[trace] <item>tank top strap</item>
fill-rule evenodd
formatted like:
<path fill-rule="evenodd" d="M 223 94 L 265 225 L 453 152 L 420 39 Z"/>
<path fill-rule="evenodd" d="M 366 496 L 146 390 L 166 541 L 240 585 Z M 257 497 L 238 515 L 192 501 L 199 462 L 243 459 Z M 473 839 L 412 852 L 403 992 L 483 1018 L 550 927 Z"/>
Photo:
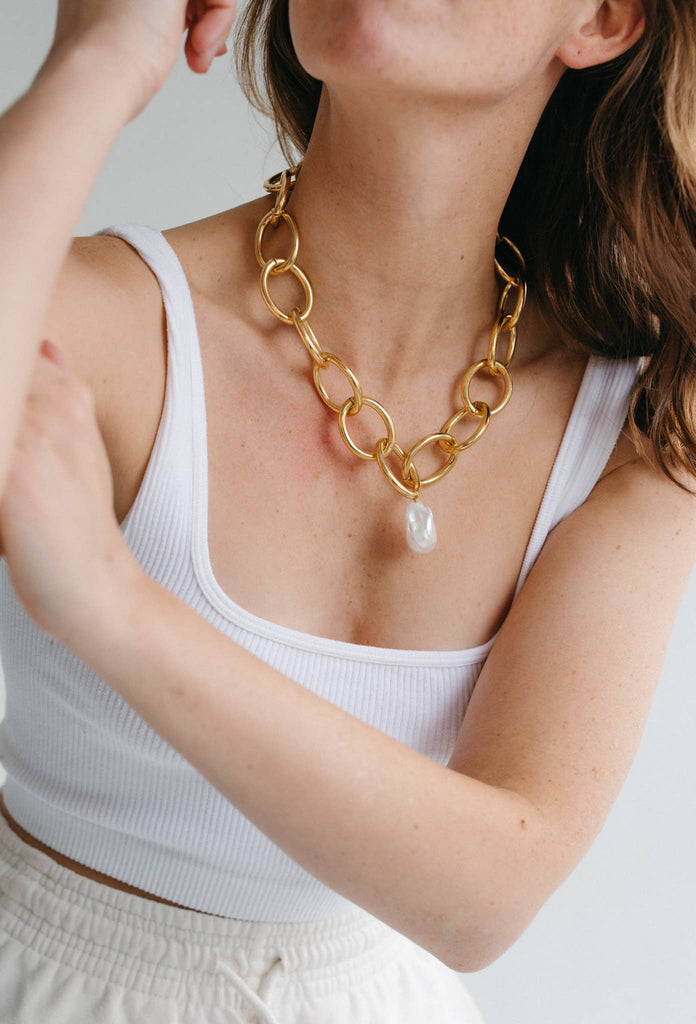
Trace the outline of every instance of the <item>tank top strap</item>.
<path fill-rule="evenodd" d="M 591 355 L 548 481 L 525 555 L 513 599 L 517 596 L 552 529 L 586 500 L 600 476 L 615 446 L 627 416 L 631 393 L 642 364 L 641 359 L 613 360 Z"/>
<path fill-rule="evenodd" d="M 161 231 L 149 226 L 129 223 L 109 226 L 94 234 L 119 237 L 129 244 L 153 272 L 160 286 L 166 315 L 167 355 L 166 382 L 163 409 L 153 448 L 138 494 L 121 527 L 125 537 L 136 556 L 150 573 L 159 574 L 164 568 L 160 560 L 178 550 L 184 559 L 190 550 L 193 515 L 194 446 L 196 404 L 193 398 L 191 365 L 197 356 L 197 330 L 190 288 L 181 263 Z"/>
<path fill-rule="evenodd" d="M 160 230 L 141 224 L 118 224 L 101 229 L 95 234 L 119 237 L 131 245 L 156 276 L 162 293 L 167 322 L 168 354 L 178 375 L 184 370 L 188 373 L 191 355 L 191 338 L 197 336 L 195 318 L 189 285 L 182 266 L 176 254 Z"/>

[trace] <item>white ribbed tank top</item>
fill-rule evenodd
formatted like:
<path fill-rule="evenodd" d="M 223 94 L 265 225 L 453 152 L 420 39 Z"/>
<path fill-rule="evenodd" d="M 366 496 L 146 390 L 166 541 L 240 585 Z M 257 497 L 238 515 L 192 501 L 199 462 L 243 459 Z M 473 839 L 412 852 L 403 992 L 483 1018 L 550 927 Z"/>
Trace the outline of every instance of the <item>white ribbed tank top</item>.
<path fill-rule="evenodd" d="M 0 648 L 7 686 L 7 715 L 0 728 L 0 756 L 7 773 L 4 797 L 9 811 L 25 829 L 57 851 L 99 871 L 171 901 L 219 915 L 258 921 L 308 921 L 353 910 L 353 904 L 314 878 L 257 829 L 68 649 L 39 629 L 25 613 L 11 585 L 5 558 L 0 561 Z M 118 225 L 99 233 L 121 236 L 133 246 L 156 274 L 163 292 L 168 332 L 167 380 L 163 412 L 152 454 L 139 492 L 121 530 L 144 570 L 219 630 L 296 682 L 441 764 L 447 764 L 472 690 L 495 638 L 474 649 L 440 652 L 378 648 L 313 636 L 269 622 L 241 608 L 222 591 L 211 570 L 207 534 L 208 516 L 206 414 L 201 356 L 190 290 L 180 262 L 160 231 L 143 225 Z M 586 499 L 605 465 L 626 417 L 629 395 L 640 361 L 610 361 L 591 356 L 548 482 L 517 583 L 516 595 L 551 529 Z"/>

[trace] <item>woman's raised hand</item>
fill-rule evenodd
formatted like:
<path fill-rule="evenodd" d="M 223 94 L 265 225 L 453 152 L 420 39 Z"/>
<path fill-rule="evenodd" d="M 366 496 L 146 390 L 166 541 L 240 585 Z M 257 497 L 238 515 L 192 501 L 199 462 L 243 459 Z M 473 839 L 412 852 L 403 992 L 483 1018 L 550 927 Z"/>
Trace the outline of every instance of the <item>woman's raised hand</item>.
<path fill-rule="evenodd" d="M 215 57 L 226 53 L 226 44 L 235 16 L 236 0 L 107 0 L 59 0 L 54 41 L 46 63 L 72 49 L 84 49 L 96 51 L 110 72 L 114 88 L 135 89 L 132 119 L 142 110 L 167 79 L 176 61 L 181 45 L 182 34 L 186 31 L 185 54 L 190 68 L 196 73 L 206 73 Z"/>

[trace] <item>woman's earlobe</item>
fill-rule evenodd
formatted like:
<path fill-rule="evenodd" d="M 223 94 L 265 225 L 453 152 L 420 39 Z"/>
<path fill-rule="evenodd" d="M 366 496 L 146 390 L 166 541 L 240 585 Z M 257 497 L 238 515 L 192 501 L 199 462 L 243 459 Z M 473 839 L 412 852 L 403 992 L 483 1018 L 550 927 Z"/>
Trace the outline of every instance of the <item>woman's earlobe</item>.
<path fill-rule="evenodd" d="M 646 20 L 642 0 L 605 0 L 592 20 L 586 23 L 568 37 L 557 51 L 555 56 L 570 68 L 580 69 L 605 63 L 623 54 L 639 41 L 645 30 Z"/>

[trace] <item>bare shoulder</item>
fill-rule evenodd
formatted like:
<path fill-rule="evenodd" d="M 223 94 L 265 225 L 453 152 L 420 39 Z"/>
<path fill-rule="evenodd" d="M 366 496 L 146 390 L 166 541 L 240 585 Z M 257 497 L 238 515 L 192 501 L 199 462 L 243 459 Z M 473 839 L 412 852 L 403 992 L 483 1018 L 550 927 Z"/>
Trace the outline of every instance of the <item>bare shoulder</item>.
<path fill-rule="evenodd" d="M 73 238 L 51 299 L 44 327 L 44 335 L 52 340 L 63 350 L 78 374 L 90 384 L 94 393 L 101 425 L 112 414 L 122 418 L 136 411 L 140 401 L 147 407 L 163 389 L 166 367 L 166 321 L 161 290 L 156 275 L 133 247 L 122 238 L 108 235 L 93 235 Z M 181 261 L 192 292 L 211 290 L 222 266 L 234 265 L 236 239 L 245 232 L 234 228 L 246 208 L 242 207 L 210 217 L 167 229 L 163 233 Z M 119 412 L 118 405 L 131 406 Z"/>
<path fill-rule="evenodd" d="M 167 323 L 162 293 L 156 275 L 129 242 L 109 234 L 73 238 L 51 299 L 44 327 L 44 336 L 54 341 L 63 351 L 77 373 L 90 385 L 95 399 L 96 415 L 111 465 L 114 484 L 114 511 L 121 523 L 136 497 L 145 473 L 160 424 L 166 389 L 167 357 Z M 243 237 L 247 225 L 235 227 L 240 215 L 240 208 L 163 231 L 182 265 L 192 292 L 230 291 L 217 284 L 221 267 L 236 265 L 235 239 Z"/>
<path fill-rule="evenodd" d="M 250 266 L 255 283 L 257 273 L 253 253 L 253 241 L 257 223 L 268 205 L 268 199 L 262 198 L 193 222 L 166 229 L 163 234 L 174 250 L 183 268 L 193 295 L 215 301 L 225 295 L 226 290 L 237 285 L 237 277 L 245 281 Z"/>
<path fill-rule="evenodd" d="M 73 238 L 51 299 L 43 333 L 61 347 L 79 375 L 89 382 L 98 399 L 104 384 L 119 376 L 119 367 L 128 361 L 128 348 L 137 344 L 138 358 L 148 360 L 154 357 L 153 346 L 142 344 L 144 338 L 158 339 L 161 334 L 161 296 L 155 276 L 129 244 L 119 238 L 99 235 Z"/>
<path fill-rule="evenodd" d="M 90 386 L 94 395 L 96 415 L 110 461 L 114 483 L 115 511 L 120 522 L 133 500 L 143 476 L 156 435 L 163 405 L 166 380 L 166 322 L 161 291 L 155 275 L 132 247 L 121 238 L 99 235 L 74 238 L 53 292 L 43 333 L 60 347 L 75 370 Z"/>
<path fill-rule="evenodd" d="M 612 612 L 618 617 L 627 612 L 637 621 L 642 613 L 634 604 L 646 607 L 655 602 L 651 621 L 653 637 L 662 632 L 665 644 L 689 576 L 696 563 L 696 474 L 676 473 L 680 486 L 661 469 L 650 463 L 636 451 L 630 438 L 622 437 L 612 459 L 612 464 L 598 481 L 584 504 L 557 526 L 549 538 L 545 564 L 551 566 L 554 550 L 562 558 L 576 554 L 566 562 L 569 576 L 575 573 L 583 576 L 588 565 L 603 568 L 603 600 L 614 605 Z M 559 585 L 573 585 L 560 574 Z"/>
<path fill-rule="evenodd" d="M 626 420 L 620 432 L 613 450 L 599 478 L 600 481 L 620 467 L 641 457 L 636 447 L 632 438 L 628 422 Z"/>
<path fill-rule="evenodd" d="M 142 372 L 162 364 L 162 341 L 165 324 L 162 294 L 156 275 L 133 247 L 122 238 L 109 235 L 92 235 L 73 238 L 50 302 L 44 333 L 63 349 L 79 374 L 91 383 L 97 396 L 105 375 L 114 385 L 118 382 L 120 368 L 134 360 Z M 237 233 L 233 226 L 244 206 L 206 218 L 166 229 L 162 232 L 180 260 L 192 291 L 204 286 L 206 272 L 210 276 L 219 265 L 224 246 L 233 247 Z"/>
<path fill-rule="evenodd" d="M 676 481 L 669 478 L 663 470 L 647 461 L 636 449 L 627 429 L 625 428 L 610 459 L 587 501 L 589 515 L 600 514 L 604 516 L 617 514 L 635 519 L 635 524 L 644 523 L 647 530 L 669 529 L 670 523 L 678 524 L 684 531 L 683 542 L 692 542 L 694 559 L 696 556 L 696 474 L 675 469 Z"/>

